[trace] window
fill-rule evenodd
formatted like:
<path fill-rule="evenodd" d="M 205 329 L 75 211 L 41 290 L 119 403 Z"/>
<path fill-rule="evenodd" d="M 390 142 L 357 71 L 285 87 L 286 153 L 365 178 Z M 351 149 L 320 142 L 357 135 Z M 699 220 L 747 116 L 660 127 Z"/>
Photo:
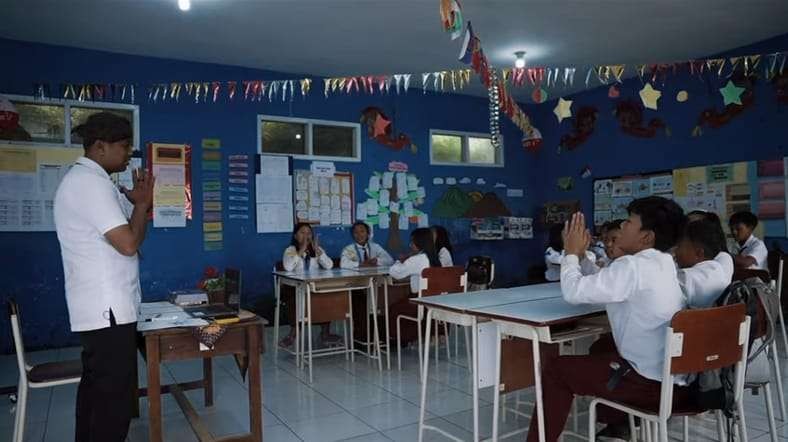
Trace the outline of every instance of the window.
<path fill-rule="evenodd" d="M 19 114 L 19 126 L 17 130 L 0 132 L 0 141 L 7 141 L 37 144 L 60 144 L 72 147 L 82 147 L 82 140 L 75 134 L 71 134 L 71 129 L 76 126 L 85 122 L 90 115 L 104 111 L 114 113 L 127 119 L 132 125 L 133 136 L 132 145 L 136 151 L 139 147 L 139 109 L 137 105 L 97 102 L 81 102 L 73 100 L 45 99 L 38 99 L 26 96 L 3 95 L 11 101 Z"/>
<path fill-rule="evenodd" d="M 486 134 L 460 132 L 436 130 L 430 130 L 430 151 L 431 165 L 452 165 L 471 166 L 504 167 L 503 147 L 497 149 L 492 145 L 490 136 Z"/>
<path fill-rule="evenodd" d="M 334 161 L 352 161 L 356 162 L 361 160 L 360 145 L 360 124 L 354 123 L 258 115 L 258 152 L 274 154 L 289 155 L 301 159 L 326 159 Z"/>

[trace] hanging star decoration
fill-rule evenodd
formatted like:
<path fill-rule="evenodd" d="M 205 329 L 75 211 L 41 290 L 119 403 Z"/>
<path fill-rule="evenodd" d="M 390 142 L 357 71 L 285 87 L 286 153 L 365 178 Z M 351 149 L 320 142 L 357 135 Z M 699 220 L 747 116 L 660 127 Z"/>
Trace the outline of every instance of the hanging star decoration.
<path fill-rule="evenodd" d="M 745 88 L 736 86 L 733 82 L 729 80 L 725 87 L 719 89 L 719 90 L 723 97 L 724 105 L 736 104 L 742 106 L 741 96 L 745 89 Z"/>
<path fill-rule="evenodd" d="M 662 95 L 661 91 L 657 90 L 652 87 L 651 83 L 646 83 L 646 85 L 640 90 L 639 94 L 643 104 L 647 108 L 657 110 L 658 106 L 657 102 Z"/>
<path fill-rule="evenodd" d="M 572 116 L 571 110 L 572 100 L 565 100 L 561 97 L 553 111 L 557 118 L 560 124 L 564 118 L 568 118 Z"/>

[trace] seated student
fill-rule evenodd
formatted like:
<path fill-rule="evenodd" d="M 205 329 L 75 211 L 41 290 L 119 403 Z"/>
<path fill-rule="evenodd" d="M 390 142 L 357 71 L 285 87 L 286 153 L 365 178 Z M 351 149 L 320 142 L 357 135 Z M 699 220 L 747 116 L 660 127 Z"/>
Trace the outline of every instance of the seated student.
<path fill-rule="evenodd" d="M 418 228 L 411 233 L 410 246 L 411 254 L 405 259 L 396 261 L 389 269 L 390 276 L 395 279 L 404 279 L 409 278 L 411 294 L 418 294 L 421 274 L 425 268 L 441 266 L 435 251 L 432 233 L 429 228 Z M 389 335 L 396 338 L 397 326 L 397 317 L 401 315 L 416 317 L 417 313 L 417 306 L 409 301 L 408 297 L 392 304 L 389 309 Z M 401 341 L 406 344 L 417 339 L 417 329 L 412 321 L 401 321 Z"/>
<path fill-rule="evenodd" d="M 768 270 L 767 263 L 768 251 L 763 241 L 753 235 L 753 230 L 757 227 L 759 220 L 754 214 L 748 211 L 733 213 L 729 220 L 729 226 L 736 243 L 731 252 L 734 257 L 734 264 L 738 268 Z"/>
<path fill-rule="evenodd" d="M 720 224 L 708 218 L 703 218 L 688 223 L 676 249 L 676 261 L 680 269 L 678 273 L 678 281 L 686 298 L 686 302 L 689 307 L 702 308 L 711 307 L 718 298 L 731 282 L 733 274 L 733 259 L 725 250 L 724 234 Z"/>
<path fill-rule="evenodd" d="M 547 269 L 545 273 L 545 279 L 550 282 L 560 281 L 561 261 L 564 255 L 564 249 L 562 236 L 563 228 L 563 224 L 555 224 L 549 229 L 548 247 L 545 253 L 545 262 Z M 585 274 L 592 274 L 599 270 L 595 262 L 595 257 L 592 252 L 586 251 L 581 262 L 581 271 Z"/>
<path fill-rule="evenodd" d="M 344 269 L 352 269 L 360 267 L 390 266 L 394 261 L 390 254 L 384 250 L 381 246 L 370 240 L 370 227 L 362 221 L 358 221 L 353 224 L 351 231 L 354 241 L 354 243 L 347 246 L 343 249 L 340 262 L 340 267 Z"/>
<path fill-rule="evenodd" d="M 558 441 L 563 430 L 575 395 L 587 395 L 621 401 L 636 407 L 653 408 L 659 405 L 666 331 L 674 314 L 684 308 L 683 295 L 679 286 L 673 258 L 666 252 L 674 246 L 685 224 L 685 217 L 680 206 L 668 199 L 653 196 L 633 201 L 628 208 L 629 218 L 621 224 L 621 233 L 615 243 L 626 254 L 593 275 L 583 276 L 580 270 L 580 259 L 585 253 L 590 240 L 583 214 L 577 213 L 566 223 L 564 239 L 565 253 L 561 270 L 561 287 L 565 301 L 576 304 L 584 303 L 605 304 L 615 343 L 615 352 L 577 356 L 562 356 L 545 361 L 542 374 L 546 442 Z M 601 435 L 628 438 L 629 428 L 626 415 L 602 406 L 599 410 L 600 420 L 609 424 Z M 674 391 L 674 401 L 679 404 L 690 399 L 685 377 L 677 377 L 678 386 Z M 611 379 L 611 362 L 619 363 L 622 370 L 616 384 L 609 389 L 608 384 Z M 538 441 L 538 419 L 533 415 L 527 441 Z"/>
<path fill-rule="evenodd" d="M 604 241 L 607 231 L 607 223 L 604 223 L 596 229 L 596 236 L 593 237 L 591 245 L 590 244 L 589 249 L 595 256 L 595 262 L 599 265 L 604 265 L 608 260 L 605 250 Z"/>
<path fill-rule="evenodd" d="M 621 233 L 621 225 L 624 220 L 622 219 L 618 219 L 606 223 L 605 234 L 603 240 L 604 242 L 607 259 L 604 263 L 604 266 L 610 265 L 614 260 L 624 255 L 623 251 L 616 245 L 617 239 Z"/>
<path fill-rule="evenodd" d="M 435 225 L 430 228 L 435 244 L 435 248 L 440 263 L 442 267 L 449 267 L 453 266 L 453 249 L 450 241 L 448 232 L 443 226 Z"/>
<path fill-rule="evenodd" d="M 286 248 L 283 254 L 282 264 L 285 271 L 303 271 L 316 270 L 320 268 L 329 269 L 333 268 L 333 261 L 319 245 L 317 240 L 314 236 L 311 225 L 304 223 L 299 223 L 294 227 L 290 246 Z M 289 335 L 280 340 L 279 346 L 290 347 L 295 339 L 295 298 L 291 296 L 284 301 L 288 306 L 288 313 L 292 324 Z M 342 342 L 340 337 L 329 333 L 330 323 L 321 324 L 321 340 L 325 344 Z"/>

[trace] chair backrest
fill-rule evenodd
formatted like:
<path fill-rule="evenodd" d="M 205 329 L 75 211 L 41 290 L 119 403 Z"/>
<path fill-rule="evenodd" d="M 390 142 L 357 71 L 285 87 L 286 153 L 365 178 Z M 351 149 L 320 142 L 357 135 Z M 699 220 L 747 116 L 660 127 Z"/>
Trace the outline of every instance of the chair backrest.
<path fill-rule="evenodd" d="M 7 302 L 9 318 L 12 330 L 12 334 L 18 363 L 20 383 L 26 381 L 27 378 L 26 361 L 19 317 L 19 309 L 17 304 L 14 299 L 9 299 Z"/>
<path fill-rule="evenodd" d="M 419 297 L 437 295 L 451 293 L 461 293 L 466 291 L 467 285 L 467 275 L 464 268 L 460 266 L 454 266 L 452 267 L 433 267 L 425 268 L 421 273 Z"/>
<path fill-rule="evenodd" d="M 669 330 L 666 346 L 666 358 L 670 357 L 670 374 L 678 374 L 697 373 L 735 365 L 747 357 L 743 354 L 749 333 L 749 319 L 746 315 L 745 304 L 733 304 L 714 308 L 682 310 L 674 315 Z"/>
<path fill-rule="evenodd" d="M 749 269 L 735 268 L 732 279 L 734 281 L 742 281 L 752 277 L 757 277 L 763 280 L 765 284 L 770 284 L 771 279 L 769 271 L 765 270 L 757 269 Z"/>

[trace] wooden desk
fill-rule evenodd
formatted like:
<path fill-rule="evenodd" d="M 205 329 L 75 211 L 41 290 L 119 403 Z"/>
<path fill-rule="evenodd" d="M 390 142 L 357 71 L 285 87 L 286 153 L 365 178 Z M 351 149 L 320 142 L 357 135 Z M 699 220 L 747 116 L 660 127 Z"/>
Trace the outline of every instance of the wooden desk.
<path fill-rule="evenodd" d="M 141 333 L 141 340 L 144 345 L 143 354 L 146 361 L 148 387 L 135 389 L 139 397 L 147 396 L 149 412 L 149 442 L 162 442 L 161 405 L 161 394 L 172 394 L 198 438 L 201 442 L 214 441 L 220 442 L 243 441 L 262 442 L 262 391 L 260 367 L 260 355 L 262 351 L 264 320 L 256 316 L 241 322 L 228 325 L 226 332 L 216 343 L 213 350 L 201 352 L 199 342 L 193 334 L 192 328 L 178 328 L 150 331 Z M 203 388 L 205 406 L 213 406 L 213 389 L 212 358 L 220 355 L 233 355 L 242 370 L 246 370 L 248 378 L 249 422 L 250 433 L 214 438 L 186 397 L 184 391 Z M 162 362 L 187 359 L 203 359 L 203 379 L 189 382 L 165 385 L 161 385 L 160 366 Z M 139 416 L 139 403 L 138 399 L 134 402 Z"/>

